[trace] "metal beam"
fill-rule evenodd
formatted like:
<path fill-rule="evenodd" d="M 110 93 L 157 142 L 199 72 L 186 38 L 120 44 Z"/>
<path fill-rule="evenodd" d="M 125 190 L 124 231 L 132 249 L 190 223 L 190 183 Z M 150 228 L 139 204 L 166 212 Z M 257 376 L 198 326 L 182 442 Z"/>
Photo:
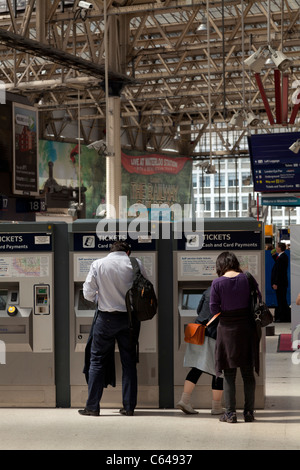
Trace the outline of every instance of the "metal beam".
<path fill-rule="evenodd" d="M 31 54 L 35 56 L 44 58 L 61 65 L 95 77 L 95 76 L 103 79 L 105 75 L 105 67 L 75 56 L 66 52 L 61 51 L 45 44 L 42 44 L 36 41 L 8 31 L 0 29 L 0 42 L 14 49 Z M 134 80 L 125 75 L 108 71 L 108 80 L 119 81 L 125 84 L 134 83 Z"/>

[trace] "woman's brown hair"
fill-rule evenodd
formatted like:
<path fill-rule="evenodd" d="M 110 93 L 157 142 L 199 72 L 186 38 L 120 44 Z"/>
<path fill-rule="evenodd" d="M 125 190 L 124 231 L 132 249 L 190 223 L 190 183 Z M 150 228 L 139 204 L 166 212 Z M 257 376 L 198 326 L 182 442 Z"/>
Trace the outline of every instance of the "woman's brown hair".
<path fill-rule="evenodd" d="M 239 262 L 237 258 L 233 252 L 229 252 L 227 251 L 228 252 L 224 252 L 219 255 L 216 261 L 216 271 L 219 277 L 225 274 L 226 272 L 231 270 L 237 272 L 242 272 Z"/>

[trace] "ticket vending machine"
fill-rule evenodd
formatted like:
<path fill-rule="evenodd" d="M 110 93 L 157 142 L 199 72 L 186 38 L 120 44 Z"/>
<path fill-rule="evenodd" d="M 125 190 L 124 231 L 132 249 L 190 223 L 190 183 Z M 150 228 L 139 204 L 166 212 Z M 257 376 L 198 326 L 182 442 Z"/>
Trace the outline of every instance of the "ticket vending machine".
<path fill-rule="evenodd" d="M 0 371 L 0 407 L 56 407 L 54 341 L 53 264 L 53 226 L 46 224 L 32 224 L 22 223 L 18 224 L 2 223 L 0 227 L 0 340 L 5 361 L 1 360 Z"/>
<path fill-rule="evenodd" d="M 242 269 L 250 272 L 256 279 L 263 295 L 264 291 L 264 234 L 262 224 L 254 219 L 205 219 L 204 224 L 204 233 L 197 235 L 197 231 L 174 235 L 174 249 L 173 253 L 174 273 L 174 283 L 173 287 L 174 297 L 174 403 L 177 403 L 181 395 L 185 378 L 190 369 L 183 366 L 186 347 L 184 340 L 184 331 L 187 324 L 194 321 L 197 316 L 197 307 L 204 291 L 217 276 L 216 271 L 216 260 L 219 254 L 225 251 L 233 251 L 239 260 Z M 193 394 L 193 407 L 198 408 L 211 408 L 211 376 L 203 373 Z M 265 390 L 265 332 L 260 342 L 260 373 L 256 378 L 256 408 L 264 408 Z M 238 371 L 237 382 L 237 406 L 242 407 L 244 398 L 242 379 Z M 199 241 L 199 247 L 195 242 L 196 237 Z M 190 243 L 193 237 L 194 243 Z"/>
<path fill-rule="evenodd" d="M 83 298 L 83 284 L 89 271 L 91 263 L 96 259 L 107 256 L 113 242 L 118 239 L 124 239 L 130 244 L 132 251 L 131 255 L 140 259 L 145 267 L 148 277 L 156 288 L 157 282 L 157 256 L 155 240 L 143 236 L 136 240 L 130 239 L 126 230 L 121 231 L 117 220 L 115 232 L 100 234 L 97 230 L 97 220 L 77 220 L 70 227 L 69 239 L 70 247 L 70 338 L 70 371 L 71 407 L 81 407 L 85 405 L 87 397 L 87 384 L 83 373 L 85 349 L 95 312 L 96 306 Z M 138 407 L 158 407 L 159 400 L 158 379 L 157 316 L 151 320 L 141 323 L 141 328 L 139 340 L 139 361 L 137 365 L 138 375 Z M 101 401 L 101 407 L 120 407 L 122 403 L 121 367 L 118 350 L 116 345 L 115 356 L 116 378 L 116 387 L 108 386 L 104 391 Z"/>

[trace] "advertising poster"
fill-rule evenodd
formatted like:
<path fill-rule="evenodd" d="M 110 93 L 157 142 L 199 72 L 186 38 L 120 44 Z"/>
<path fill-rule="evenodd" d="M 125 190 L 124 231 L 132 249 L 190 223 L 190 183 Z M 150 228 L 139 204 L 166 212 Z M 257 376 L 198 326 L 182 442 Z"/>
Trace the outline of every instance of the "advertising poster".
<path fill-rule="evenodd" d="M 122 196 L 127 196 L 127 207 L 140 203 L 150 208 L 152 204 L 166 204 L 170 207 L 174 204 L 180 204 L 182 208 L 187 204 L 191 204 L 192 177 L 192 160 L 187 157 L 173 157 L 157 154 L 129 154 L 122 152 Z M 79 169 L 78 145 L 70 143 L 40 140 L 39 145 L 39 190 L 43 188 L 50 175 L 49 162 L 53 163 L 52 170 L 52 177 L 60 187 L 78 188 L 80 176 L 82 186 L 86 188 L 85 196 L 86 202 L 86 218 L 96 218 L 105 204 L 106 192 L 106 159 L 100 156 L 95 149 L 89 149 L 84 145 L 80 145 L 80 173 Z"/>
<path fill-rule="evenodd" d="M 32 195 L 38 195 L 39 185 L 38 152 L 38 119 L 37 112 L 34 108 L 14 103 L 13 106 L 13 188 L 13 194 Z"/>
<path fill-rule="evenodd" d="M 183 210 L 184 204 L 191 204 L 192 174 L 192 159 L 188 157 L 178 157 L 159 154 L 153 154 L 137 152 L 122 152 L 122 185 L 123 195 L 127 197 L 129 207 L 135 204 L 143 204 L 149 210 L 152 204 L 166 204 L 170 207 L 174 204 L 180 204 Z"/>
<path fill-rule="evenodd" d="M 41 140 L 39 142 L 39 152 L 40 156 L 39 161 L 40 189 L 42 190 L 50 175 L 49 163 L 53 163 L 52 172 L 52 177 L 60 188 L 57 189 L 63 190 L 64 187 L 69 188 L 79 188 L 79 178 L 82 180 L 80 186 L 86 187 L 85 195 L 86 205 L 86 217 L 91 218 L 96 217 L 98 207 L 105 203 L 106 187 L 106 160 L 98 154 L 95 149 L 89 149 L 84 145 L 80 145 L 80 172 L 79 169 L 79 153 L 78 144 L 70 143 Z"/>

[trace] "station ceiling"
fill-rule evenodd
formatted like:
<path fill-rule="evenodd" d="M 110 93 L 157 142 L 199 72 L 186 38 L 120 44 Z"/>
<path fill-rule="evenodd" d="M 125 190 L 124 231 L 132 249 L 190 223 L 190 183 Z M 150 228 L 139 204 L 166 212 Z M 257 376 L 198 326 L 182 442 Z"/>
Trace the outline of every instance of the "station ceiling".
<path fill-rule="evenodd" d="M 170 149 L 198 157 L 205 156 L 203 141 L 214 133 L 224 140 L 224 154 L 239 154 L 239 139 L 250 132 L 271 132 L 278 130 L 299 130 L 299 118 L 295 104 L 295 92 L 300 85 L 300 0 L 253 1 L 249 0 L 153 0 L 92 0 L 88 9 L 79 8 L 80 1 L 38 0 L 0 0 L 0 77 L 7 91 L 25 96 L 40 112 L 40 137 L 62 140 L 68 126 L 80 120 L 80 133 L 86 144 L 94 140 L 94 135 L 105 136 L 106 116 L 106 101 L 105 84 L 109 84 L 109 92 L 121 98 L 121 141 L 128 149 L 139 150 L 154 149 L 159 151 Z M 257 51 L 262 51 L 261 70 L 257 72 L 245 60 Z M 284 54 L 287 64 L 280 70 L 274 60 L 274 54 L 279 52 Z M 232 132 L 237 142 L 226 148 L 225 132 Z M 239 112 L 243 114 L 242 123 L 232 125 L 232 117 Z M 245 116 L 250 112 L 260 119 L 249 125 Z"/>

